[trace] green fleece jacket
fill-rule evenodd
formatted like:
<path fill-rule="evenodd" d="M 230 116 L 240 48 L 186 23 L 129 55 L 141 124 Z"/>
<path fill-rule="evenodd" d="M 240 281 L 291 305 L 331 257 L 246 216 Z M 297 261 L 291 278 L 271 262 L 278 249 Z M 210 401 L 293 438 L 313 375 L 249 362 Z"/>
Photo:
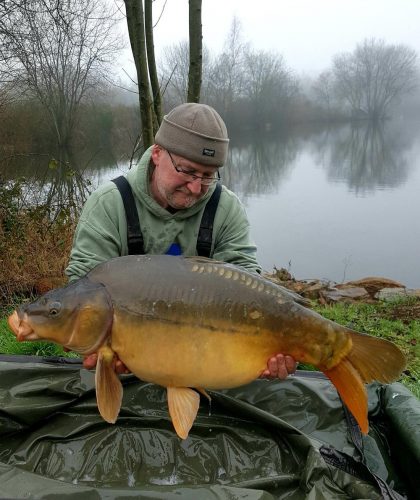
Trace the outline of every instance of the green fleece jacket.
<path fill-rule="evenodd" d="M 97 265 L 112 258 L 128 254 L 127 241 L 127 223 L 121 195 L 113 182 L 109 181 L 92 193 L 85 204 L 77 227 L 66 273 L 70 280 L 80 278 Z M 178 243 L 184 256 L 197 256 L 196 248 L 198 232 L 204 208 L 214 189 L 212 186 L 204 197 L 192 207 L 171 213 L 162 207 L 152 198 L 149 188 L 151 147 L 144 154 L 136 167 L 128 172 L 127 178 L 133 190 L 143 235 L 145 252 L 149 254 L 166 254 L 172 243 Z M 223 186 L 214 222 L 212 246 L 210 256 L 214 259 L 238 265 L 255 272 L 262 271 L 256 260 L 256 248 L 250 237 L 249 223 L 243 206 L 235 194 Z"/>

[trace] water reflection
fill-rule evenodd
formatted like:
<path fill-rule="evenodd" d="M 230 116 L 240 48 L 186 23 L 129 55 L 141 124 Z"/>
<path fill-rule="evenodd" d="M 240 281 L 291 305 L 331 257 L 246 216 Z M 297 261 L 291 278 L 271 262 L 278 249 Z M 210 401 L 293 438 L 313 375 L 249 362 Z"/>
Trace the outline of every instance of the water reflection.
<path fill-rule="evenodd" d="M 52 172 L 48 181 L 40 184 L 39 194 L 43 195 L 43 199 L 37 201 L 49 206 L 53 216 L 64 209 L 69 213 L 75 215 L 79 213 L 81 207 L 82 207 L 91 191 L 91 181 L 79 171 L 72 167 L 71 155 L 67 154 L 61 156 L 58 160 L 56 159 L 49 162 L 48 167 Z"/>
<path fill-rule="evenodd" d="M 114 153 L 108 148 L 102 148 L 104 149 L 94 150 L 85 149 L 81 151 L 69 149 L 52 151 L 51 153 L 20 153 L 18 152 L 4 156 L 0 156 L 0 175 L 3 180 L 14 180 L 21 177 L 33 180 L 39 180 L 46 175 L 48 178 L 48 171 L 46 168 L 51 160 L 56 159 L 61 165 L 68 164 L 73 169 L 82 174 L 89 174 L 115 167 L 117 163 Z"/>
<path fill-rule="evenodd" d="M 291 170 L 299 148 L 299 142 L 295 137 L 281 138 L 265 140 L 255 140 L 246 146 L 234 145 L 230 148 L 227 164 L 223 171 L 222 175 L 224 184 L 235 192 L 239 193 L 244 197 L 269 193 L 276 192 L 278 186 Z"/>
<path fill-rule="evenodd" d="M 369 124 L 323 128 L 317 125 L 304 131 L 295 131 L 287 136 L 242 138 L 243 143 L 232 139 L 227 166 L 222 171 L 223 183 L 237 193 L 246 204 L 259 250 L 259 259 L 265 270 L 292 260 L 298 277 L 324 277 L 338 281 L 343 278 L 343 262 L 351 257 L 351 268 L 345 264 L 348 280 L 374 274 L 390 277 L 411 286 L 418 286 L 419 278 L 416 249 L 419 245 L 420 231 L 416 218 L 419 208 L 420 172 L 418 161 L 420 156 L 419 123 L 405 124 L 401 122 L 387 122 L 383 127 L 374 127 Z M 51 217 L 55 217 L 61 210 L 74 211 L 81 207 L 88 193 L 99 184 L 128 171 L 128 162 L 118 163 L 112 155 L 98 155 L 86 153 L 84 157 L 58 156 L 51 163 L 51 156 L 15 156 L 13 161 L 0 159 L 0 180 L 10 185 L 24 175 L 19 205 L 25 207 L 31 204 L 49 204 Z"/>
<path fill-rule="evenodd" d="M 17 155 L 1 163 L 1 181 L 10 186 L 14 185 L 18 187 L 20 195 L 18 202 L 18 208 L 39 207 L 46 207 L 52 220 L 64 211 L 69 215 L 76 215 L 85 201 L 91 190 L 91 182 L 80 170 L 74 167 L 77 163 L 70 151 L 60 151 L 53 158 L 46 155 Z"/>
<path fill-rule="evenodd" d="M 25 203 L 41 204 L 48 203 L 55 205 L 64 203 L 67 195 L 70 204 L 83 202 L 91 186 L 96 187 L 103 182 L 128 171 L 128 163 L 118 163 L 112 155 L 89 155 L 86 151 L 83 156 L 67 150 L 54 155 L 40 154 L 32 155 L 18 154 L 6 159 L 0 159 L 0 177 L 2 181 L 14 181 L 18 179 L 24 179 L 23 183 Z M 223 183 L 229 188 L 245 197 L 273 192 L 291 170 L 295 159 L 301 145 L 301 138 L 283 136 L 282 137 L 262 140 L 255 137 L 245 145 L 233 144 L 229 151 L 228 161 L 222 173 Z"/>
<path fill-rule="evenodd" d="M 327 169 L 328 179 L 332 182 L 345 182 L 351 190 L 357 194 L 365 194 L 380 189 L 397 187 L 407 180 L 408 172 L 408 164 L 405 153 L 408 148 L 407 137 L 398 133 L 390 123 L 364 123 L 356 126 L 348 126 L 326 131 L 314 140 L 313 145 L 315 152 L 314 159 L 317 164 L 321 164 Z"/>
<path fill-rule="evenodd" d="M 378 189 L 395 188 L 407 180 L 410 162 L 405 157 L 416 135 L 411 126 L 411 134 L 397 123 L 389 122 L 384 125 L 367 123 L 357 125 L 323 129 L 318 125 L 308 129 L 274 137 L 253 136 L 245 143 L 232 141 L 227 164 L 222 173 L 223 183 L 244 198 L 276 193 L 281 185 L 290 177 L 299 154 L 309 151 L 311 162 L 324 168 L 330 182 L 346 183 L 355 194 L 368 194 Z M 25 177 L 24 192 L 25 203 L 40 204 L 48 203 L 54 208 L 66 205 L 73 210 L 81 206 L 91 188 L 128 170 L 119 166 L 112 153 L 105 149 L 95 153 L 84 152 L 76 155 L 70 152 L 58 152 L 53 161 L 50 155 L 16 155 L 10 159 L 0 161 L 1 179 L 5 181 Z"/>
<path fill-rule="evenodd" d="M 295 131 L 289 135 L 273 138 L 253 137 L 246 146 L 231 143 L 227 165 L 223 172 L 223 181 L 225 185 L 245 198 L 251 196 L 276 192 L 292 170 L 297 156 L 303 149 L 308 149 L 314 163 L 325 167 L 329 182 L 346 183 L 351 191 L 359 195 L 371 193 L 378 189 L 394 188 L 406 182 L 409 172 L 409 163 L 406 156 L 415 138 L 415 133 L 411 134 L 398 122 L 375 123 L 361 122 L 357 124 L 323 128 L 319 125 L 314 127 L 311 132 L 299 133 Z"/>

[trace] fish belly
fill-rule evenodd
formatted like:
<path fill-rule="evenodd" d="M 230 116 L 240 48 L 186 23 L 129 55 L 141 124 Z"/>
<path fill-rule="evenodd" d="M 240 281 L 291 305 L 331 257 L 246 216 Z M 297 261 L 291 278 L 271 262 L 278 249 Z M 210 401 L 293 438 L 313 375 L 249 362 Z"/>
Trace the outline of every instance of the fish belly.
<path fill-rule="evenodd" d="M 232 388 L 248 383 L 257 378 L 266 367 L 268 358 L 276 351 L 277 341 L 269 331 L 246 329 L 235 329 L 231 326 L 221 324 L 219 328 L 208 328 L 186 324 L 172 324 L 156 320 L 145 320 L 140 323 L 127 317 L 115 317 L 112 334 L 112 348 L 130 371 L 142 380 L 165 386 L 184 387 L 200 387 L 210 389 Z"/>

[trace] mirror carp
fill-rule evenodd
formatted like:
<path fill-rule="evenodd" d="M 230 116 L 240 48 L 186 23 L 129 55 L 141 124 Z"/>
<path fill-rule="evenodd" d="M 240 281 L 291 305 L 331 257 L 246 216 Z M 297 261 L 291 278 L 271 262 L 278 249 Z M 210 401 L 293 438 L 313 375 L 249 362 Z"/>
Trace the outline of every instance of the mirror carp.
<path fill-rule="evenodd" d="M 233 265 L 199 257 L 178 257 L 163 255 L 136 255 L 115 258 L 100 264 L 82 278 L 63 287 L 48 292 L 33 303 L 22 306 L 9 317 L 8 323 L 18 340 L 45 340 L 55 342 L 82 355 L 98 352 L 95 380 L 99 412 L 107 422 L 115 423 L 120 409 L 123 389 L 120 380 L 113 367 L 115 353 L 131 372 L 142 380 L 166 387 L 169 411 L 176 433 L 185 440 L 197 415 L 201 393 L 207 395 L 206 390 L 226 389 L 246 384 L 260 376 L 272 354 L 281 353 L 291 355 L 298 361 L 314 365 L 328 376 L 364 433 L 368 433 L 367 396 L 365 384 L 374 380 L 387 383 L 398 378 L 405 366 L 405 358 L 401 351 L 391 342 L 354 331 L 329 320 L 304 306 L 305 300 L 271 281 Z"/>

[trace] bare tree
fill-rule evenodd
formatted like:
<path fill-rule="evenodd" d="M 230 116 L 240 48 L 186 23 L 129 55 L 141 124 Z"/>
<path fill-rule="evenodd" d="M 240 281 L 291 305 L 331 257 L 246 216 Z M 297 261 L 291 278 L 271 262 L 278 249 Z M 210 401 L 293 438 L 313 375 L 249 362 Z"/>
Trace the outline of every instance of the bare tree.
<path fill-rule="evenodd" d="M 202 101 L 213 105 L 225 118 L 231 127 L 237 125 L 243 127 L 245 123 L 248 128 L 260 128 L 261 124 L 276 125 L 285 121 L 289 105 L 298 91 L 298 81 L 289 69 L 280 55 L 271 52 L 253 51 L 241 39 L 239 21 L 235 18 L 222 54 L 213 61 L 207 49 L 203 49 Z M 187 87 L 187 73 L 189 65 L 189 46 L 187 41 L 166 48 L 161 66 L 163 70 L 163 81 L 168 80 L 166 99 L 172 104 L 183 102 Z"/>
<path fill-rule="evenodd" d="M 0 60 L 2 64 L 2 78 L 38 100 L 47 111 L 59 145 L 63 147 L 68 146 L 75 128 L 78 109 L 84 98 L 99 87 L 101 78 L 119 47 L 119 42 L 113 31 L 115 20 L 111 13 L 104 16 L 105 6 L 101 0 L 3 0 L 0 4 Z"/>
<path fill-rule="evenodd" d="M 416 63 L 417 55 L 415 51 L 404 45 L 386 45 L 383 40 L 367 39 L 363 43 L 359 44 L 353 52 L 339 55 L 334 58 L 332 70 L 335 78 L 335 88 L 338 96 L 348 104 L 353 114 L 365 116 L 374 119 L 384 118 L 389 105 L 399 97 L 414 89 L 418 82 L 418 76 Z"/>
<path fill-rule="evenodd" d="M 165 101 L 171 105 L 176 103 L 178 104 L 184 102 L 186 98 L 188 86 L 189 56 L 189 44 L 187 40 L 185 40 L 164 48 L 160 63 L 161 75 L 161 80 L 166 88 Z"/>
<path fill-rule="evenodd" d="M 330 113 L 334 99 L 334 80 L 332 72 L 327 70 L 321 73 L 313 85 L 312 88 L 319 103 L 326 108 L 327 112 Z"/>
<path fill-rule="evenodd" d="M 234 103 L 242 97 L 245 83 L 245 59 L 246 55 L 249 50 L 249 44 L 244 42 L 242 36 L 242 27 L 239 19 L 235 16 L 232 21 L 231 27 L 222 52 L 216 59 L 211 70 L 212 75 L 210 85 L 210 99 L 212 103 L 217 104 L 222 113 L 226 115 L 232 112 Z"/>
<path fill-rule="evenodd" d="M 189 42 L 185 40 L 164 48 L 160 63 L 160 77 L 162 85 L 165 89 L 165 102 L 169 107 L 186 101 L 188 93 L 188 79 L 190 63 L 189 48 Z M 201 100 L 206 101 L 208 93 L 211 63 L 209 50 L 204 46 L 202 50 L 202 69 Z"/>
<path fill-rule="evenodd" d="M 202 31 L 201 14 L 202 0 L 189 0 L 189 44 L 190 48 L 189 55 L 188 91 L 187 100 L 189 102 L 199 102 L 200 98 L 201 85 L 202 81 Z"/>
<path fill-rule="evenodd" d="M 10 82 L 6 81 L 4 82 L 0 82 L 0 112 L 6 107 L 14 102 L 15 102 L 19 95 L 15 90 L 13 84 Z"/>
<path fill-rule="evenodd" d="M 245 58 L 245 71 L 246 85 L 244 88 L 244 94 L 249 102 L 253 120 L 260 125 L 264 123 L 269 126 L 283 122 L 286 118 L 287 108 L 293 97 L 297 94 L 299 86 L 296 78 L 287 67 L 282 56 L 273 52 L 259 51 L 247 51 Z"/>

